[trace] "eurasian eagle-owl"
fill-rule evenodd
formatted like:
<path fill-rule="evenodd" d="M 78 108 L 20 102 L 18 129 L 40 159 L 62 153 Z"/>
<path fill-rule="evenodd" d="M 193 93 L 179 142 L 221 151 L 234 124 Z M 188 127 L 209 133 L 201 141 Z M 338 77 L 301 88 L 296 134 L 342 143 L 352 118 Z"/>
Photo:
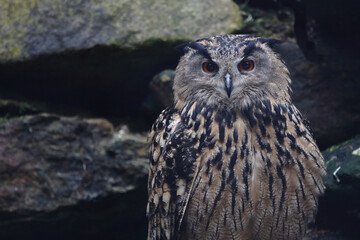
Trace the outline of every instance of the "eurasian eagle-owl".
<path fill-rule="evenodd" d="M 165 109 L 153 125 L 151 134 L 150 167 L 148 186 L 149 195 L 147 213 L 149 220 L 148 239 L 300 239 L 304 236 L 308 222 L 314 217 L 318 203 L 318 196 L 325 190 L 321 178 L 325 171 L 323 158 L 314 140 L 308 125 L 292 102 L 290 96 L 290 81 L 289 73 L 285 65 L 271 47 L 275 41 L 246 35 L 224 35 L 199 40 L 181 45 L 184 55 L 177 66 L 173 89 L 174 93 L 174 104 Z"/>

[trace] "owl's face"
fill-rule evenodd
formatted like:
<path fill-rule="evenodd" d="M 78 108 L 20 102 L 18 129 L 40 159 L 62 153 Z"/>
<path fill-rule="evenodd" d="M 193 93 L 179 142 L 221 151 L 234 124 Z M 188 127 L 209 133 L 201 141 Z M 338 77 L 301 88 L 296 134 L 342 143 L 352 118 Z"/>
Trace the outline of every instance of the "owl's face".
<path fill-rule="evenodd" d="M 256 38 L 246 35 L 224 35 L 196 41 L 180 46 L 187 53 L 181 58 L 177 68 L 174 83 L 174 94 L 176 103 L 194 101 L 203 103 L 214 106 L 218 105 L 237 108 L 247 107 L 258 100 L 265 98 L 271 98 L 277 101 L 289 101 L 289 86 L 290 80 L 287 68 L 269 46 L 270 40 L 260 38 Z"/>

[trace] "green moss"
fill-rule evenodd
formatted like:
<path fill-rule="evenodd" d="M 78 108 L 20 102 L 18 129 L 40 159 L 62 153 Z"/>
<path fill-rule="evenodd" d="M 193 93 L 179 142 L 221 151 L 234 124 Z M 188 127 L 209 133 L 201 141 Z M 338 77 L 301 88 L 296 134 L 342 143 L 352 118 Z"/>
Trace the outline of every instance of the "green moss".
<path fill-rule="evenodd" d="M 323 153 L 325 160 L 327 171 L 327 175 L 323 178 L 325 184 L 327 188 L 331 190 L 342 191 L 352 191 L 356 189 L 359 189 L 360 185 L 359 179 L 360 177 L 360 163 L 359 165 L 360 157 L 351 153 L 355 150 L 359 148 L 360 140 L 360 135 L 334 146 L 331 147 L 325 151 Z M 334 171 L 339 168 L 340 167 L 336 174 L 340 180 L 340 183 L 336 181 L 333 175 Z"/>
<path fill-rule="evenodd" d="M 1 124 L 5 123 L 9 121 L 9 118 L 7 118 L 3 117 L 5 118 L 0 118 L 0 124 Z"/>
<path fill-rule="evenodd" d="M 0 58 L 5 59 L 10 59 L 17 58 L 21 56 L 23 52 L 27 50 L 25 40 L 27 32 L 27 27 L 29 23 L 36 24 L 31 22 L 31 12 L 35 9 L 37 5 L 41 0 L 30 0 L 26 1 L 18 0 L 2 0 L 0 10 L 0 43 L 1 41 L 0 50 Z"/>
<path fill-rule="evenodd" d="M 332 152 L 338 149 L 339 149 L 342 144 L 338 145 L 336 145 L 332 146 L 328 149 L 324 152 Z"/>
<path fill-rule="evenodd" d="M 38 113 L 44 110 L 45 110 L 45 108 L 43 104 L 39 103 L 32 103 L 28 102 L 25 100 L 8 100 L 0 99 L 0 117 L 5 118 L 2 120 L 6 119 L 20 116 Z"/>
<path fill-rule="evenodd" d="M 18 110 L 20 115 L 21 115 L 30 111 L 36 111 L 36 108 L 33 106 L 25 102 L 21 102 L 20 104 L 19 102 L 18 108 L 19 106 Z"/>
<path fill-rule="evenodd" d="M 334 145 L 327 149 L 322 153 L 326 154 L 324 153 L 330 153 L 340 148 L 345 145 L 346 145 L 353 140 L 351 139 L 349 140 L 348 140 L 337 145 Z M 357 135 L 355 138 L 358 137 Z"/>
<path fill-rule="evenodd" d="M 10 118 L 4 117 L 0 117 L 0 125 L 3 124 L 4 124 L 8 122 L 16 120 L 21 119 L 24 117 L 22 116 L 18 116 L 16 117 L 8 117 Z"/>

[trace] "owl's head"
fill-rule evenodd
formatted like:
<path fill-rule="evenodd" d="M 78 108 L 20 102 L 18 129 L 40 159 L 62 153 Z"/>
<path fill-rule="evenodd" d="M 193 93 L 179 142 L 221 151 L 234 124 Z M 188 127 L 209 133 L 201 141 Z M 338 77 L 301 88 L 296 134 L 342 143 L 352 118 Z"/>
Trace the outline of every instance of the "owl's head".
<path fill-rule="evenodd" d="M 225 106 L 231 108 L 242 108 L 247 107 L 259 100 L 266 99 L 289 102 L 290 82 L 289 73 L 284 63 L 271 48 L 275 41 L 273 40 L 253 37 L 248 35 L 224 35 L 199 40 L 181 45 L 177 48 L 186 53 L 182 57 L 177 67 L 174 82 L 174 91 L 175 103 L 181 105 L 190 102 L 195 102 L 202 103 L 213 106 Z"/>

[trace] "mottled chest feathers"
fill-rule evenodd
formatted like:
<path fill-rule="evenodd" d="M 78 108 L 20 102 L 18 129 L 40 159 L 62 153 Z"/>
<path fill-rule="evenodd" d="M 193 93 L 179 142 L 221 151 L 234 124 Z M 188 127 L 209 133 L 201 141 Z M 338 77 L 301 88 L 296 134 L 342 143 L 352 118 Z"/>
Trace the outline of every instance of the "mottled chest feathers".
<path fill-rule="evenodd" d="M 325 171 L 323 159 L 314 141 L 310 130 L 297 109 L 289 103 L 276 103 L 270 100 L 262 100 L 241 109 L 226 108 L 226 104 L 220 108 L 198 103 L 189 103 L 177 108 L 172 106 L 163 111 L 154 125 L 151 133 L 152 143 L 150 153 L 149 198 L 148 206 L 149 228 L 149 239 L 159 239 L 162 235 L 169 239 L 179 235 L 184 239 L 299 239 L 305 232 L 307 221 L 313 217 L 318 205 L 318 195 L 322 193 L 324 188 L 321 178 Z"/>
<path fill-rule="evenodd" d="M 194 135 L 204 141 L 205 139 L 212 142 L 217 141 L 221 143 L 225 142 L 229 145 L 232 145 L 232 142 L 237 142 L 240 134 L 247 134 L 247 132 L 241 130 L 246 129 L 258 135 L 259 143 L 265 148 L 269 147 L 262 143 L 263 139 L 269 138 L 273 137 L 271 130 L 269 133 L 268 128 L 273 128 L 276 140 L 282 145 L 286 136 L 287 127 L 287 121 L 292 121 L 298 125 L 301 121 L 301 116 L 297 110 L 293 106 L 284 104 L 273 104 L 268 100 L 263 100 L 244 109 L 228 109 L 225 107 L 218 109 L 203 104 L 191 103 L 187 104 L 179 111 L 182 122 L 187 129 L 191 129 Z M 305 135 L 299 127 L 295 129 L 297 136 Z"/>

